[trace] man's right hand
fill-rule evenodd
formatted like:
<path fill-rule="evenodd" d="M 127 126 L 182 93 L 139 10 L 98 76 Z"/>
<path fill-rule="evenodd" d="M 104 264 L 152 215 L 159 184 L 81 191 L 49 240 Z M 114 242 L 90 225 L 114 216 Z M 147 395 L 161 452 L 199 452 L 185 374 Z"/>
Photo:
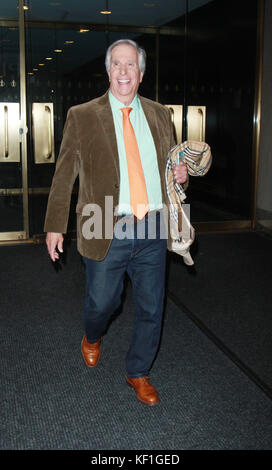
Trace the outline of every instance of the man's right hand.
<path fill-rule="evenodd" d="M 59 254 L 56 250 L 56 248 L 57 248 L 59 252 L 63 253 L 63 241 L 64 239 L 62 234 L 60 233 L 48 232 L 46 238 L 46 243 L 49 255 L 52 261 L 55 262 L 56 259 L 59 259 Z"/>

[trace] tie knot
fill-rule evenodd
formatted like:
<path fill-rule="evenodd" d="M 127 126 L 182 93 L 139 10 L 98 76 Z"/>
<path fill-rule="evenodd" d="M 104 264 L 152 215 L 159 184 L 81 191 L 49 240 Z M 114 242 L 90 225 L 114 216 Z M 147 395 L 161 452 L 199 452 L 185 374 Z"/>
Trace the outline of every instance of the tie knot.
<path fill-rule="evenodd" d="M 128 117 L 133 108 L 129 107 L 124 107 L 126 108 L 121 108 L 121 110 L 123 114 L 123 116 Z"/>

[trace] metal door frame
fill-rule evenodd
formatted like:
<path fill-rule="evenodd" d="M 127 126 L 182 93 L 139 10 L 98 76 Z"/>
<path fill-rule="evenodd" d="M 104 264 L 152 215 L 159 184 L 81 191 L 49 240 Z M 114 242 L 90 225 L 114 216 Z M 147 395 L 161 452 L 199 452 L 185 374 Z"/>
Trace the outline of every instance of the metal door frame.
<path fill-rule="evenodd" d="M 24 0 L 19 0 L 19 30 L 20 52 L 20 112 L 21 110 L 20 119 L 21 140 L 22 158 L 22 177 L 23 199 L 24 223 L 24 237 L 25 239 L 29 238 L 29 221 L 28 198 L 28 186 L 27 163 L 27 114 L 26 91 L 26 65 L 25 42 L 25 31 L 24 6 Z"/>
<path fill-rule="evenodd" d="M 18 19 L 19 33 L 19 52 L 20 74 L 20 97 L 19 110 L 20 108 L 19 126 L 21 149 L 22 182 L 23 206 L 23 215 L 24 227 L 22 231 L 0 232 L 0 242 L 15 241 L 21 241 L 29 239 L 29 222 L 28 199 L 28 187 L 27 164 L 27 141 L 26 137 L 27 131 L 26 97 L 26 68 L 25 45 L 25 31 L 24 8 L 23 10 L 24 0 L 19 0 L 18 5 L 19 15 Z M 1 26 L 5 25 L 2 21 Z"/>

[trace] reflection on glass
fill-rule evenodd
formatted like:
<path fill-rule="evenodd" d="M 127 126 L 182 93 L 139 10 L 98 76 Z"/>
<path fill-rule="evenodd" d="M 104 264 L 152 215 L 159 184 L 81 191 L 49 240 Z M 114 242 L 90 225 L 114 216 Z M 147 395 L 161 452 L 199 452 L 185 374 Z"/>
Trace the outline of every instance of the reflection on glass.
<path fill-rule="evenodd" d="M 0 6 L 0 18 L 3 19 L 10 19 L 17 20 L 18 18 L 18 0 L 10 0 L 7 2 L 1 1 Z"/>
<path fill-rule="evenodd" d="M 186 0 L 156 0 L 134 0 L 130 2 L 126 0 L 95 0 L 88 2 L 84 0 L 61 0 L 57 2 L 46 2 L 43 0 L 37 0 L 31 3 L 30 8 L 27 13 L 27 19 L 36 20 L 42 20 L 58 22 L 83 22 L 97 24 L 124 25 L 151 26 L 156 27 L 164 25 L 176 19 L 185 13 Z M 104 14 L 107 6 L 111 14 Z"/>
<path fill-rule="evenodd" d="M 191 203 L 191 216 L 194 221 L 248 220 L 251 216 L 252 164 L 253 109 L 254 101 L 255 63 L 257 15 L 257 0 L 248 1 L 246 10 L 243 4 L 232 0 L 216 0 L 194 10 L 189 11 L 187 17 L 186 86 L 186 104 L 193 106 L 206 106 L 206 141 L 211 146 L 213 157 L 213 164 L 209 173 L 203 178 L 191 178 L 188 195 Z M 189 0 L 189 5 L 196 2 Z"/>

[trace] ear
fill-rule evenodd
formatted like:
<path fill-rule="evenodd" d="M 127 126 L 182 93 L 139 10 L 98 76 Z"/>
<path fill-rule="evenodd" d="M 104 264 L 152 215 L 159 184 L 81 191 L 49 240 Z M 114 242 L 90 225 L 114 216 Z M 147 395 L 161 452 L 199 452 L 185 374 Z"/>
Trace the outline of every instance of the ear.
<path fill-rule="evenodd" d="M 140 82 L 141 84 L 144 74 L 144 72 L 140 72 Z"/>

